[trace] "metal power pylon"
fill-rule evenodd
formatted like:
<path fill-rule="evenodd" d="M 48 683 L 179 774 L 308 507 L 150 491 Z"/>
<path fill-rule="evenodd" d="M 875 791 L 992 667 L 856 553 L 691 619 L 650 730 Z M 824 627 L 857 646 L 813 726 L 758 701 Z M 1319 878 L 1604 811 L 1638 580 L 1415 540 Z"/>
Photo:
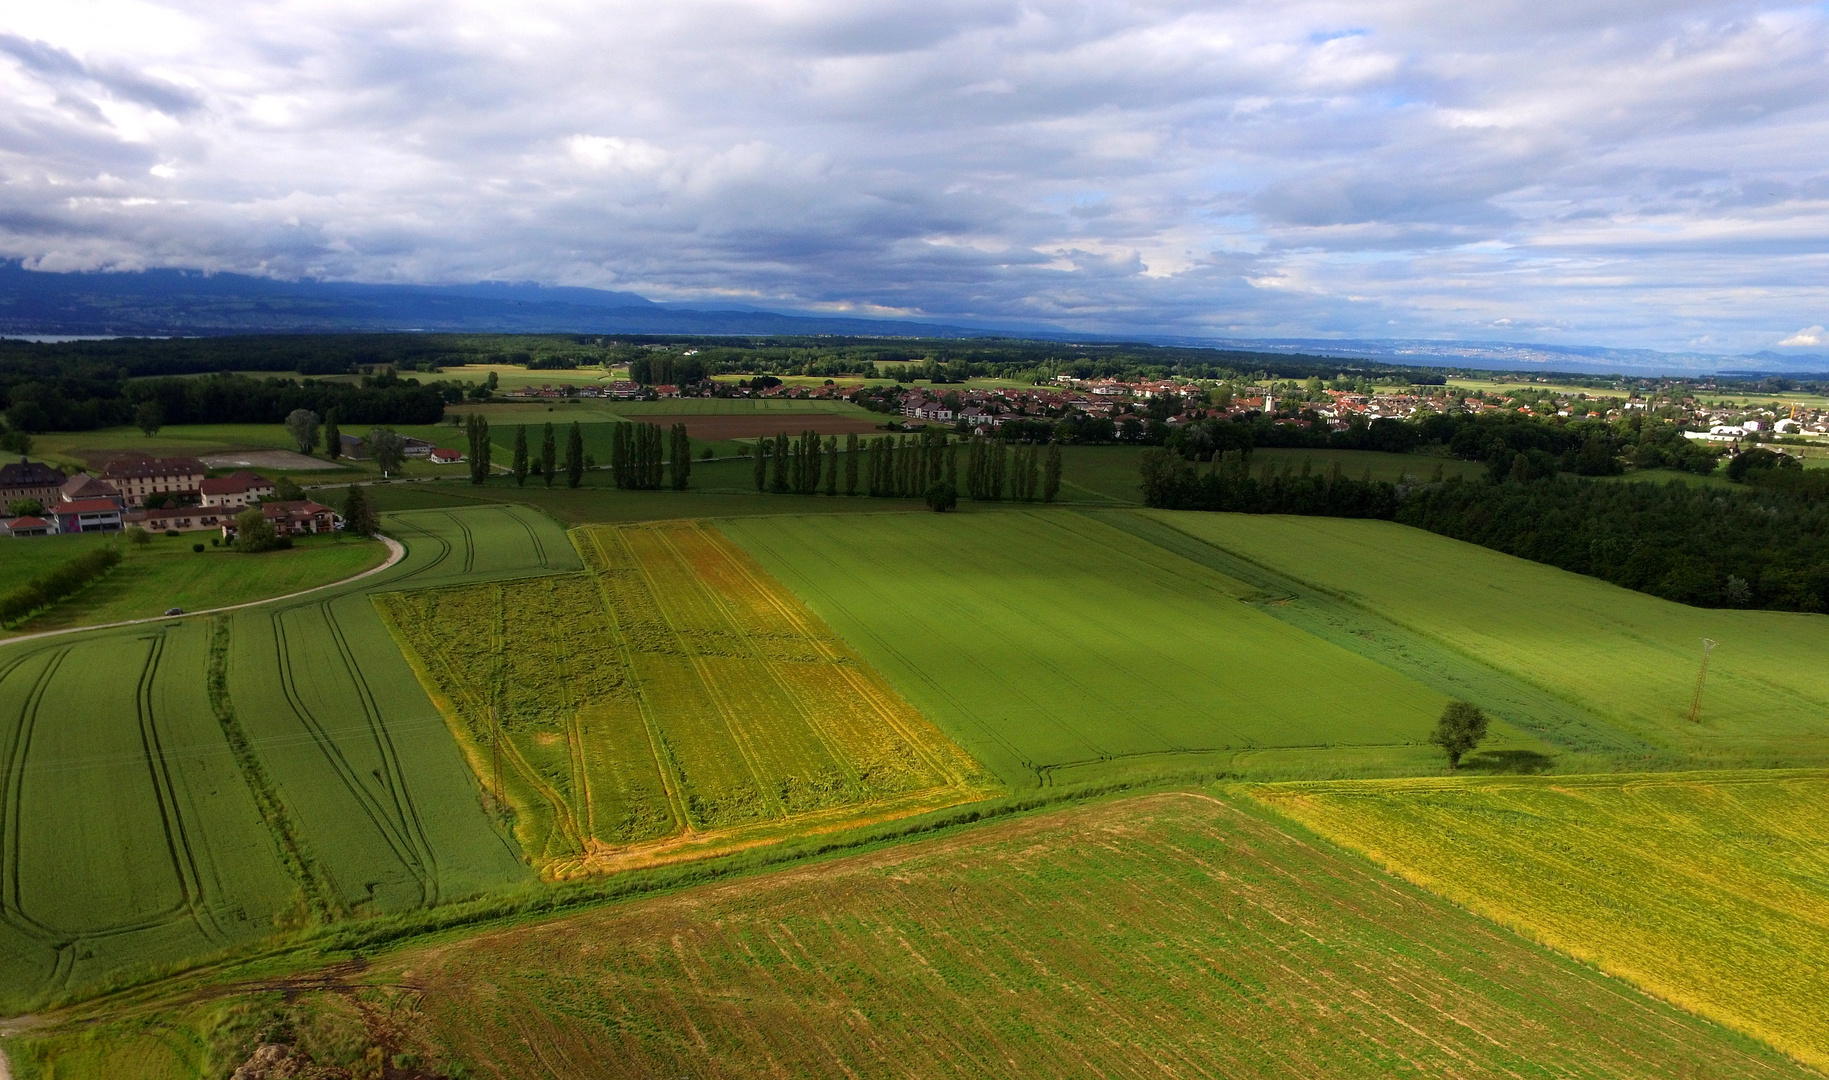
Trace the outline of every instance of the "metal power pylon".
<path fill-rule="evenodd" d="M 1699 718 L 1705 681 L 1708 668 L 1710 654 L 1717 644 L 1714 640 L 1705 638 L 1702 640 L 1703 650 L 1703 656 L 1699 671 L 1698 678 L 1688 717 L 1691 723 L 1699 722 Z"/>

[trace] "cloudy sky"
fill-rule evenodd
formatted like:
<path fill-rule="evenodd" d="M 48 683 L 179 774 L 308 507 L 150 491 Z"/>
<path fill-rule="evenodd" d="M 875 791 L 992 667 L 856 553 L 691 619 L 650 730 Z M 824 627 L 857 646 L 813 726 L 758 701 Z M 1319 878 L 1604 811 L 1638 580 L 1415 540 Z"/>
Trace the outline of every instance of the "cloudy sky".
<path fill-rule="evenodd" d="M 165 266 L 381 282 L 521 280 L 633 290 L 660 299 L 1185 335 L 1439 337 L 1722 351 L 1829 348 L 1829 7 L 1659 0 L 1384 0 L 1375 3 L 1074 0 L 787 0 L 476 4 L 358 0 L 184 3 L 59 0 L 0 11 L 0 255 L 46 271 Z"/>

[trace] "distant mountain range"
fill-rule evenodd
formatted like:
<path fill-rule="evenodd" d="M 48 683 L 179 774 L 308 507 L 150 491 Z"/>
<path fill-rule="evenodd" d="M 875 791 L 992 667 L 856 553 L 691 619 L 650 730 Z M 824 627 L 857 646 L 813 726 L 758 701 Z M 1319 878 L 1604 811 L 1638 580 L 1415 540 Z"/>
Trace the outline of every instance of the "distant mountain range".
<path fill-rule="evenodd" d="M 210 274 L 168 269 L 114 273 L 51 273 L 31 271 L 14 262 L 0 264 L 0 336 L 204 336 L 273 332 L 404 331 L 610 334 L 778 335 L 782 334 L 977 337 L 998 331 L 921 322 L 786 314 L 742 308 L 708 310 L 654 303 L 637 294 L 592 289 L 488 282 L 468 285 L 379 285 L 305 280 L 292 282 L 235 274 Z"/>
<path fill-rule="evenodd" d="M 139 272 L 57 273 L 31 271 L 16 261 L 0 263 L 0 336 L 211 336 L 232 334 L 402 331 L 686 335 L 819 335 L 962 338 L 992 336 L 1084 342 L 1138 341 L 1156 344 L 1364 359 L 1409 366 L 1664 375 L 1829 373 L 1829 355 L 1762 352 L 1745 356 L 1499 342 L 1367 339 L 1228 339 L 1141 334 L 1125 338 L 1080 334 L 1047 327 L 975 327 L 919 321 L 790 314 L 740 307 L 713 308 L 655 303 L 635 293 L 497 282 L 460 285 L 382 285 L 304 280 L 292 282 L 252 276 L 163 269 Z"/>
<path fill-rule="evenodd" d="M 1422 339 L 1234 339 L 1162 338 L 1163 343 L 1374 360 L 1404 366 L 1457 367 L 1503 370 L 1685 376 L 1710 375 L 1751 376 L 1817 374 L 1829 373 L 1829 354 L 1780 354 L 1769 350 L 1747 355 L 1660 352 L 1655 350 L 1482 341 L 1449 341 Z"/>

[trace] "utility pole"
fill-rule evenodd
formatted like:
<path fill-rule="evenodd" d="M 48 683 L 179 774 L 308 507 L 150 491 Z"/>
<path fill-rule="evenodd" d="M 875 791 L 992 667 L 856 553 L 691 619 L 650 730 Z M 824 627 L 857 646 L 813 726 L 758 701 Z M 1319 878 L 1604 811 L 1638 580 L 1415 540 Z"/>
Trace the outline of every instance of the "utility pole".
<path fill-rule="evenodd" d="M 1710 654 L 1717 644 L 1714 640 L 1705 638 L 1702 640 L 1703 650 L 1703 656 L 1688 718 L 1691 723 L 1698 723 L 1699 719 L 1705 681 L 1708 668 Z"/>

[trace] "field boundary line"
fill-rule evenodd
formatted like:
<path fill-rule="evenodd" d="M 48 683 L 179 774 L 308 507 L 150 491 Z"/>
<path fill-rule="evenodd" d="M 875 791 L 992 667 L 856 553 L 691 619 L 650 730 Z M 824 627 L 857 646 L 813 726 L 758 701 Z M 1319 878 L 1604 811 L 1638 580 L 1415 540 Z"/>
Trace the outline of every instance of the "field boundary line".
<path fill-rule="evenodd" d="M 109 629 L 211 615 L 241 610 L 292 599 L 352 583 L 382 572 L 399 563 L 406 555 L 405 547 L 390 537 L 378 536 L 389 549 L 389 556 L 383 563 L 345 579 L 279 596 L 238 604 L 187 612 L 176 616 L 156 616 L 88 626 L 72 627 L 0 639 L 0 647 L 22 642 L 81 632 Z"/>
<path fill-rule="evenodd" d="M 1376 608 L 1362 597 L 1321 584 L 1277 568 L 1221 542 L 1187 530 L 1171 518 L 1146 510 L 1129 512 L 1133 519 L 1153 522 L 1197 546 L 1203 546 L 1238 561 L 1286 587 L 1309 590 L 1313 596 L 1303 597 L 1298 590 L 1289 599 L 1318 599 L 1338 605 L 1376 624 L 1382 623 L 1487 672 L 1513 682 L 1566 708 L 1579 720 L 1584 716 L 1599 728 L 1589 733 L 1611 737 L 1613 744 L 1605 753 L 1667 751 L 1669 747 L 1656 743 L 1614 715 L 1601 713 L 1584 701 L 1519 669 L 1485 658 L 1453 639 Z M 1508 721 L 1554 744 L 1562 745 L 1544 729 L 1508 717 Z M 1387 662 L 1366 656 L 1374 662 L 1391 668 Z"/>

